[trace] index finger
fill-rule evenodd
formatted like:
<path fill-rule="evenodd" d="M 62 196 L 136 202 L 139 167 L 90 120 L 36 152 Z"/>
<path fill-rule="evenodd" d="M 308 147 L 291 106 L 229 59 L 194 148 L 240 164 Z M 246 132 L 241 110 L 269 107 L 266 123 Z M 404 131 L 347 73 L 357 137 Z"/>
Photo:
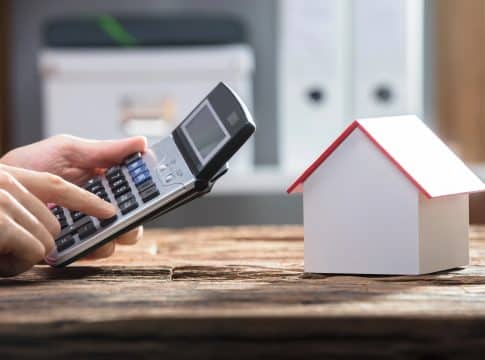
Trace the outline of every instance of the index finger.
<path fill-rule="evenodd" d="M 116 209 L 109 203 L 88 191 L 69 182 L 56 175 L 7 166 L 2 166 L 3 169 L 11 174 L 35 196 L 45 203 L 54 203 L 72 210 L 77 210 L 92 216 L 100 218 L 108 218 L 115 215 Z"/>

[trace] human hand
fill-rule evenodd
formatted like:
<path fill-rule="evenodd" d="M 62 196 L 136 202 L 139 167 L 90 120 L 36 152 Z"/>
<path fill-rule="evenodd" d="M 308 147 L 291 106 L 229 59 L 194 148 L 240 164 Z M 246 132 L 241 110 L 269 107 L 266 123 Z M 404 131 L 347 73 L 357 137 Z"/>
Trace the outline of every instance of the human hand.
<path fill-rule="evenodd" d="M 116 210 L 113 206 L 91 193 L 53 174 L 0 165 L 0 276 L 12 276 L 27 270 L 39 262 L 50 252 L 54 245 L 54 238 L 60 231 L 59 223 L 46 206 L 45 202 L 54 202 L 62 206 L 87 213 L 100 218 L 108 218 L 114 215 Z"/>
<path fill-rule="evenodd" d="M 80 185 L 109 167 L 118 164 L 127 156 L 136 152 L 144 152 L 147 147 L 145 137 L 134 137 L 121 140 L 99 141 L 83 139 L 67 135 L 58 135 L 39 142 L 12 150 L 0 159 L 0 163 L 32 170 L 51 173 L 71 182 Z M 116 243 L 123 244 L 134 244 L 142 237 L 142 227 L 138 227 L 116 239 Z M 88 258 L 98 258 L 110 256 L 115 251 L 115 242 L 109 242 L 89 255 Z"/>

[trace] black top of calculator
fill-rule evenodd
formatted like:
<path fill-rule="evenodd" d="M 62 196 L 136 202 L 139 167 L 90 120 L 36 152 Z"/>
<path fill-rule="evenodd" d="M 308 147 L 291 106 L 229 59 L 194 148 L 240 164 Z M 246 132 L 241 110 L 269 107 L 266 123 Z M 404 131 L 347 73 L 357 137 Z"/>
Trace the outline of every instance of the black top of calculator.
<path fill-rule="evenodd" d="M 256 129 L 249 112 L 245 106 L 228 86 L 220 82 L 211 92 L 180 124 L 172 133 L 175 142 L 195 177 L 201 179 L 211 179 L 246 141 Z"/>

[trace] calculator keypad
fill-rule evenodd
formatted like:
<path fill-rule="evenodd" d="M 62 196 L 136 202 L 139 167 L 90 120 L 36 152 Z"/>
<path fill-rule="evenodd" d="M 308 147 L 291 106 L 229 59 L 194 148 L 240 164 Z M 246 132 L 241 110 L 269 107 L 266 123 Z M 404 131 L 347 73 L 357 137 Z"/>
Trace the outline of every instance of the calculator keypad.
<path fill-rule="evenodd" d="M 119 217 L 130 213 L 141 205 L 137 199 L 141 199 L 141 202 L 145 203 L 157 197 L 160 193 L 155 182 L 152 180 L 152 176 L 140 153 L 136 153 L 126 158 L 122 165 L 113 166 L 104 172 L 105 182 L 100 175 L 88 180 L 83 187 L 104 200 L 112 203 L 118 207 L 118 214 L 108 219 L 96 219 L 85 214 L 79 211 L 74 210 L 70 211 L 59 206 L 54 206 L 51 210 L 52 214 L 57 218 L 61 226 L 61 232 L 55 241 L 58 252 L 62 252 L 71 247 L 77 242 L 82 242 L 98 231 L 114 223 Z M 133 194 L 138 192 L 138 197 Z M 107 186 L 103 185 L 107 182 Z"/>

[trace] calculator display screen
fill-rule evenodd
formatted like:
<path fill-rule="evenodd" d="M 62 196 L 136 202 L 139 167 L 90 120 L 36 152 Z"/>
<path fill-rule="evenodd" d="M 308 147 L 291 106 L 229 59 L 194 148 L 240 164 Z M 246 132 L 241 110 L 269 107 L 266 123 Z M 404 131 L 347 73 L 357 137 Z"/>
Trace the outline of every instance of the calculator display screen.
<path fill-rule="evenodd" d="M 208 102 L 204 102 L 201 106 L 188 121 L 183 124 L 182 128 L 191 146 L 194 150 L 200 162 L 204 164 L 222 147 L 229 137 L 229 134 L 216 114 Z"/>

